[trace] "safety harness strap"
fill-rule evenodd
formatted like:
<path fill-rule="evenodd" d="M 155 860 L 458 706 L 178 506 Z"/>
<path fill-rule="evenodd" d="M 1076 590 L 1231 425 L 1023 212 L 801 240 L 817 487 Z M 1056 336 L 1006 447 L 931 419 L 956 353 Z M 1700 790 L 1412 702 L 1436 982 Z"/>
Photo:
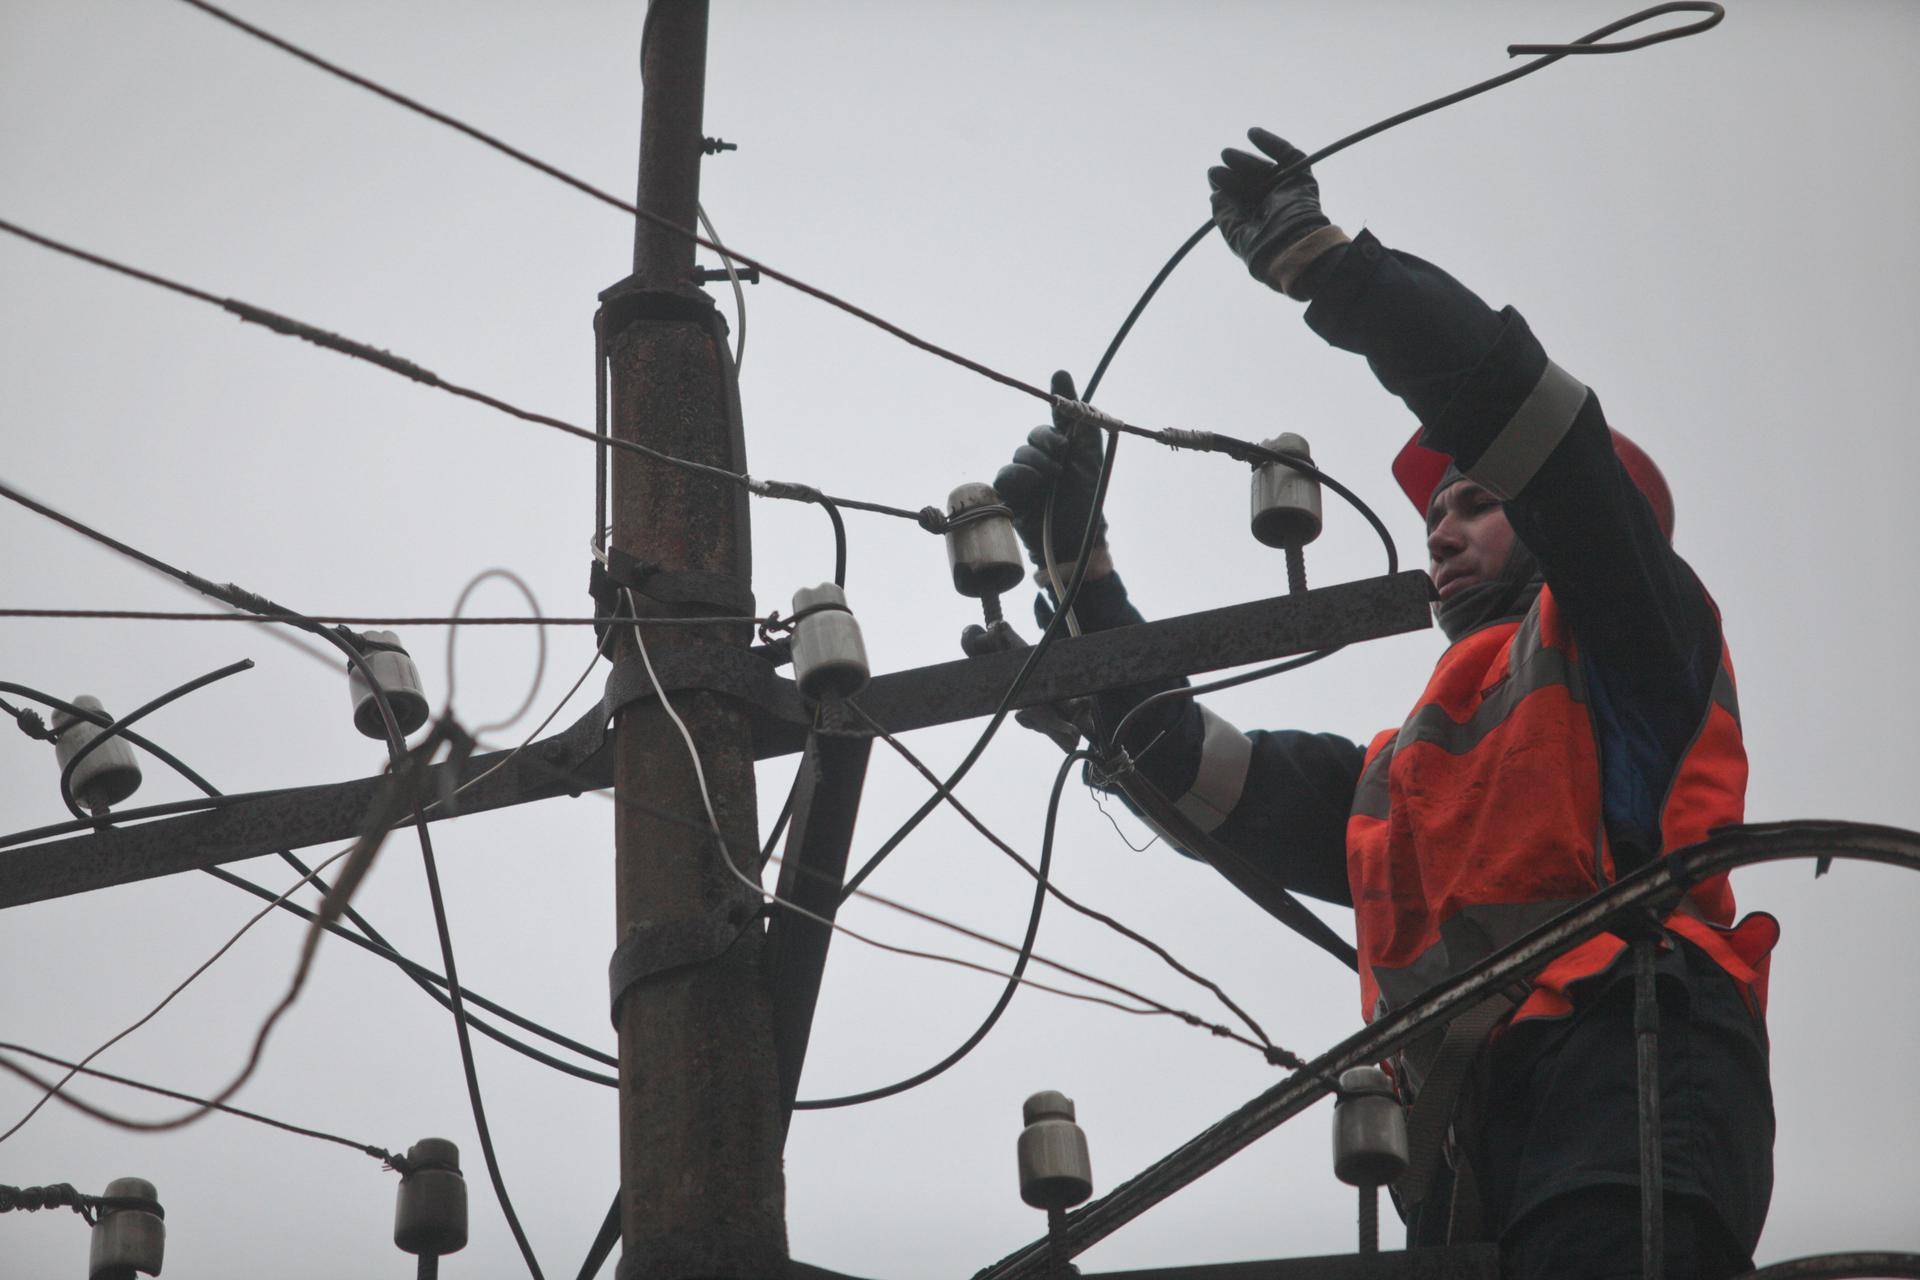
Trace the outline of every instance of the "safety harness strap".
<path fill-rule="evenodd" d="M 1427 1066 L 1408 1116 L 1408 1168 L 1393 1185 L 1398 1198 L 1409 1206 L 1420 1204 L 1429 1195 L 1446 1137 L 1456 1116 L 1461 1096 L 1479 1057 L 1495 1029 L 1515 1010 L 1516 1002 L 1505 992 L 1494 992 L 1452 1020 Z"/>

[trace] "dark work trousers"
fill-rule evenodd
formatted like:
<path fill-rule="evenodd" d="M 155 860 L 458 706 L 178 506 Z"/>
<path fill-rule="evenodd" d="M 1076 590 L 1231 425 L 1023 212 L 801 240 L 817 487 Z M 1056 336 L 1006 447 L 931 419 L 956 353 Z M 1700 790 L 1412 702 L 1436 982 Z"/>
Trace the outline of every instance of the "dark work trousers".
<path fill-rule="evenodd" d="M 1640 1276 L 1640 1216 L 1633 983 L 1626 957 L 1575 994 L 1576 1011 L 1564 1019 L 1533 1019 L 1506 1029 L 1488 1052 L 1474 1162 L 1482 1206 L 1481 1238 L 1499 1241 L 1506 1280 L 1606 1280 Z M 1675 938 L 1658 959 L 1660 1031 L 1659 1058 L 1667 1277 L 1716 1280 L 1747 1272 L 1771 1196 L 1774 1124 L 1764 1025 L 1731 979 L 1693 945 Z M 1410 1242 L 1439 1243 L 1446 1238 L 1448 1187 L 1439 1181 L 1409 1231 Z"/>

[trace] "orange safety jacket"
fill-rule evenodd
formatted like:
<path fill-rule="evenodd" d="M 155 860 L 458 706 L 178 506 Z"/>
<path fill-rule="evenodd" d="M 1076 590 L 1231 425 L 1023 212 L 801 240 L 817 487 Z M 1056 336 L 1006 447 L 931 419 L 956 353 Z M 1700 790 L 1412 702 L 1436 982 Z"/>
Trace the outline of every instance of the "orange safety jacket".
<path fill-rule="evenodd" d="M 1369 1021 L 1407 1002 L 1589 896 L 1616 877 L 1603 817 L 1599 750 L 1575 639 L 1547 587 L 1523 619 L 1495 623 L 1464 636 L 1444 653 L 1413 712 L 1400 729 L 1380 733 L 1369 745 L 1347 827 L 1348 870 L 1356 914 L 1363 1014 Z M 1662 853 L 1698 841 L 1716 827 L 1742 821 L 1747 772 L 1732 671 L 1724 646 L 1704 721 L 1678 768 L 1661 808 Z M 1759 912 L 1733 927 L 1734 899 L 1724 872 L 1698 884 L 1666 922 L 1667 928 L 1695 943 L 1734 978 L 1758 1010 L 1764 1010 L 1768 955 L 1778 938 L 1778 922 Z M 1605 932 L 1564 953 L 1536 974 L 1514 1020 L 1569 1014 L 1571 985 L 1610 969 L 1626 946 L 1618 936 Z"/>

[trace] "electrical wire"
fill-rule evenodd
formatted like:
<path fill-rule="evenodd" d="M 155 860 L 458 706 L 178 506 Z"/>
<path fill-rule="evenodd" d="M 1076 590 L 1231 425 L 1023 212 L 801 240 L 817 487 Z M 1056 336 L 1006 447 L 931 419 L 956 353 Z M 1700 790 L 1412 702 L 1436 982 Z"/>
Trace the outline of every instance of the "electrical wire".
<path fill-rule="evenodd" d="M 963 759 L 933 793 L 893 834 L 889 836 L 848 881 L 842 896 L 843 902 L 918 826 L 947 797 L 981 757 L 1010 712 L 1014 702 L 1060 630 L 1084 582 L 1102 510 L 1117 455 L 1118 437 L 1112 438 L 1105 453 L 1071 579 L 1056 611 L 1026 656 L 985 727 Z"/>
<path fill-rule="evenodd" d="M 738 324 L 733 355 L 734 375 L 737 380 L 743 360 L 746 337 L 746 301 L 740 278 L 731 256 L 721 246 L 722 264 L 732 288 L 735 301 Z M 721 245 L 720 238 L 701 203 L 696 202 L 697 217 L 709 240 L 717 246 Z"/>
<path fill-rule="evenodd" d="M 738 250 L 730 250 L 657 213 L 635 205 L 535 157 L 459 119 L 333 63 L 292 42 L 263 30 L 204 0 L 182 1 L 315 67 L 450 128 L 621 211 L 687 239 L 721 256 L 724 261 L 738 264 L 836 308 L 937 357 L 1042 400 L 1049 400 L 1047 392 L 936 344 L 838 296 L 778 270 Z"/>
<path fill-rule="evenodd" d="M 1509 56 L 1525 53 L 1545 53 L 1534 61 L 1388 117 L 1345 136 L 1273 173 L 1264 185 L 1270 191 L 1291 176 L 1354 145 L 1404 123 L 1523 78 L 1571 54 L 1620 53 L 1704 32 L 1725 18 L 1722 4 L 1684 1 L 1654 5 L 1602 27 L 1566 45 L 1508 45 Z M 1086 388 L 1084 397 L 1090 401 L 1122 344 L 1164 283 L 1198 244 L 1213 230 L 1215 223 L 1211 217 L 1188 236 L 1156 274 L 1130 310 L 1103 353 Z M 1610 46 L 1594 44 L 1605 37 L 1668 12 L 1709 13 L 1707 20 Z"/>
<path fill-rule="evenodd" d="M 894 1083 L 845 1095 L 794 1101 L 793 1110 L 819 1110 L 864 1104 L 900 1094 L 937 1077 L 966 1057 L 991 1031 L 1012 1001 L 1031 958 L 1045 903 L 1058 803 L 1068 770 L 1064 765 L 1056 778 L 1049 804 L 1035 881 L 1035 889 L 1021 946 L 1007 981 L 984 1019 L 956 1048 L 930 1066 Z M 1078 757 L 1068 754 L 1068 766 Z"/>
<path fill-rule="evenodd" d="M 558 418 L 528 410 L 494 396 L 445 379 L 415 363 L 378 348 L 237 299 L 222 299 L 208 292 L 70 245 L 0 218 L 0 230 L 46 248 L 218 307 L 246 321 L 383 368 L 426 386 L 478 403 L 520 420 L 592 442 L 600 449 L 615 448 L 673 467 L 736 484 L 761 497 L 812 503 L 827 499 L 841 507 L 906 519 L 934 533 L 943 533 L 950 525 L 937 507 L 929 506 L 914 510 L 866 500 L 828 496 L 812 486 L 774 479 L 762 479 L 663 452 L 639 443 L 588 430 Z"/>
<path fill-rule="evenodd" d="M 132 267 L 0 220 L 1 230 L 53 250 L 202 301 L 211 301 L 242 319 L 370 363 L 430 387 L 479 403 L 522 420 L 594 443 L 597 449 L 618 448 L 669 466 L 736 484 L 759 497 L 823 504 L 834 521 L 840 563 L 844 574 L 844 541 L 835 506 L 878 513 L 913 522 L 929 532 L 941 534 L 970 521 L 1001 514 L 997 507 L 980 507 L 949 517 L 933 505 L 914 510 L 870 501 L 828 496 L 814 486 L 774 479 L 760 479 L 671 454 L 528 410 L 474 389 L 453 383 L 410 361 L 369 345 L 235 299 L 217 299 L 210 293 Z M 1396 554 L 1384 525 L 1357 496 L 1308 462 L 1215 432 L 1141 427 L 1093 409 L 1089 403 L 1035 391 L 1057 411 L 1100 428 L 1114 437 L 1107 452 L 1114 453 L 1120 433 L 1138 435 L 1170 447 L 1223 452 L 1239 459 L 1276 462 L 1317 479 L 1360 510 L 1387 544 L 1390 566 Z"/>
<path fill-rule="evenodd" d="M 395 627 L 414 626 L 476 627 L 529 626 L 602 626 L 635 621 L 631 618 L 599 616 L 537 617 L 515 616 L 429 616 L 389 617 L 365 615 L 302 614 L 306 621 L 324 624 Z M 261 625 L 299 625 L 286 617 L 234 613 L 105 609 L 64 609 L 0 608 L 0 618 L 37 619 L 76 619 L 134 621 L 227 622 Z M 683 627 L 728 624 L 768 625 L 780 620 L 778 614 L 692 617 L 648 617 L 638 620 L 647 627 Z"/>
<path fill-rule="evenodd" d="M 0 494 L 151 567 L 164 571 L 207 595 L 240 608 L 281 617 L 335 646 L 366 681 L 381 715 L 396 784 L 377 812 L 401 799 L 410 809 L 428 883 L 470 1104 L 489 1176 L 507 1223 L 535 1280 L 544 1280 L 500 1174 L 480 1091 L 431 841 L 417 789 L 427 760 L 408 751 L 383 685 L 369 667 L 356 636 L 324 627 L 269 599 L 231 584 L 222 586 L 147 554 L 0 484 Z M 338 916 L 369 869 L 389 829 L 405 815 L 398 812 L 370 824 L 370 828 L 348 851 L 348 863 L 307 932 L 292 982 L 257 1032 L 246 1066 L 215 1100 L 224 1102 L 244 1084 L 258 1064 L 268 1034 L 301 992 L 323 931 L 318 922 Z M 450 739 L 457 749 L 472 740 L 445 719 L 421 746 L 428 753 Z M 208 1113 L 203 1109 L 172 1121 L 144 1123 L 144 1131 L 178 1127 Z"/>
<path fill-rule="evenodd" d="M 1020 948 L 877 894 L 863 893 L 863 897 L 985 943 L 1019 953 L 1021 960 L 1011 974 L 963 959 L 924 952 L 878 941 L 772 893 L 741 870 L 719 824 L 695 743 L 654 672 L 643 636 L 635 632 L 635 645 L 661 707 L 678 730 L 689 756 L 708 821 L 703 832 L 714 837 L 723 865 L 732 876 L 762 900 L 879 949 L 947 963 L 1009 979 L 1010 986 L 1022 985 L 1140 1015 L 1165 1014 L 1265 1053 L 1264 1047 L 1226 1028 L 1055 961 L 1047 961 L 1032 953 L 1032 929 Z M 1063 990 L 1022 976 L 1027 959 L 1037 960 L 1061 971 L 1123 993 L 1148 1007 L 1136 1008 L 1085 993 Z M 698 829 L 694 822 L 637 804 L 635 810 Z M 840 1100 L 828 1100 L 809 1104 L 813 1107 L 850 1105 Z M 608 797 L 619 805 L 631 803 L 623 797 Z M 887 1089 L 888 1094 L 910 1086 L 904 1083 Z M 1037 896 L 1044 887 L 1043 883 L 1036 886 Z"/>
<path fill-rule="evenodd" d="M 538 645 L 535 675 L 521 704 L 511 715 L 469 731 L 476 739 L 489 732 L 506 729 L 519 720 L 533 707 L 544 681 L 547 659 L 546 629 L 537 598 L 530 587 L 521 576 L 503 567 L 493 567 L 475 574 L 461 590 L 451 616 L 460 619 L 471 593 L 484 582 L 495 579 L 508 581 L 519 590 L 529 605 Z M 446 673 L 447 690 L 442 712 L 443 717 L 451 714 L 455 685 L 455 645 L 459 630 L 456 626 L 449 628 L 446 649 Z"/>
<path fill-rule="evenodd" d="M 948 803 L 980 834 L 1041 885 L 1044 891 L 1073 911 L 1099 923 L 1148 950 L 1183 977 L 1207 989 L 1251 1031 L 1265 1049 L 1277 1048 L 1262 1027 L 1216 983 L 1183 964 L 1163 946 L 1112 917 L 1085 905 L 1059 889 L 1040 867 L 1031 863 L 988 827 L 958 798 L 949 794 Z M 923 777 L 938 786 L 938 776 L 894 735 L 882 726 L 850 697 L 845 701 L 849 709 Z"/>
<path fill-rule="evenodd" d="M 446 977 L 400 953 L 369 921 L 349 905 L 342 914 L 362 932 L 358 934 L 336 922 L 323 922 L 324 929 L 396 965 L 442 1006 L 451 1008 L 449 1000 L 428 985 L 446 985 Z M 118 721 L 23 685 L 2 684 L 6 688 L 109 728 L 166 762 L 190 782 L 208 791 L 208 802 L 225 802 L 231 800 L 175 756 L 126 728 L 133 715 Z M 617 1059 L 523 1016 L 469 989 L 462 989 L 465 997 L 481 1008 L 555 1044 L 609 1066 L 617 1066 Z M 0 838 L 0 848 L 47 836 L 127 821 L 129 817 L 208 806 L 196 801 L 93 817 Z M 614 1079 L 557 1059 L 474 1016 L 469 1025 L 505 1046 L 547 1066 L 595 1083 L 614 1084 Z M 312 923 L 316 914 L 254 882 L 216 865 L 202 868 L 208 874 Z M 577 692 L 592 669 L 592 662 L 546 718 L 500 761 L 454 789 L 455 797 L 513 761 L 544 729 Z M 301 860 L 285 849 L 276 852 L 302 877 L 315 875 Z M 315 887 L 323 893 L 331 891 L 325 880 L 315 879 Z M 427 809 L 441 804 L 437 798 Z"/>
<path fill-rule="evenodd" d="M 1165 690 L 1147 697 L 1126 712 L 1106 739 L 1106 748 L 1109 758 L 1118 750 L 1125 728 L 1137 714 L 1149 708 L 1172 701 L 1227 689 L 1304 667 L 1339 652 L 1345 646 L 1337 646 L 1278 662 L 1261 668 L 1198 685 Z"/>
<path fill-rule="evenodd" d="M 235 933 L 145 1014 L 86 1055 L 76 1064 L 0 1136 L 2 1144 L 21 1128 L 80 1071 L 106 1050 L 146 1024 L 241 939 L 252 926 L 272 911 L 274 904 L 269 904 L 254 915 Z M 186 1116 L 162 1121 L 143 1121 L 103 1114 L 96 1117 L 118 1127 L 147 1132 L 162 1131 L 180 1127 L 221 1106 L 235 1090 L 231 1086 Z M 343 858 L 357 846 L 349 846 L 326 859 L 315 870 L 315 874 Z M 280 898 L 287 898 L 308 882 L 310 875 L 296 882 Z"/>
<path fill-rule="evenodd" d="M 68 1061 L 50 1054 L 16 1043 L 0 1042 L 0 1053 L 18 1053 L 75 1072 L 131 1088 L 182 1101 L 205 1105 L 212 1109 L 297 1135 L 347 1147 L 386 1163 L 395 1158 L 393 1153 L 379 1146 L 289 1122 L 227 1104 L 216 1104 L 189 1094 Z M 52 1091 L 52 1086 L 35 1075 L 0 1056 L 0 1066 L 40 1088 Z M 97 1110 L 82 1100 L 60 1092 L 57 1096 L 63 1104 L 97 1119 L 106 1119 Z"/>

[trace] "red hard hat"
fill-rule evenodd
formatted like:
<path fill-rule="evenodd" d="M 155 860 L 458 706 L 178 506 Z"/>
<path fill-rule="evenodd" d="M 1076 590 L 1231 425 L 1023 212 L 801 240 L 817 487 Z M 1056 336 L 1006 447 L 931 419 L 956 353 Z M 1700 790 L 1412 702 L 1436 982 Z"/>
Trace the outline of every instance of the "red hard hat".
<path fill-rule="evenodd" d="M 1451 462 L 1449 456 L 1418 444 L 1420 432 L 1416 431 L 1392 462 L 1392 475 L 1424 518 L 1433 495 Z M 1639 446 L 1618 430 L 1611 431 L 1615 451 L 1627 473 L 1648 502 L 1664 535 L 1671 541 L 1674 527 L 1674 505 L 1671 492 L 1659 468 Z"/>

